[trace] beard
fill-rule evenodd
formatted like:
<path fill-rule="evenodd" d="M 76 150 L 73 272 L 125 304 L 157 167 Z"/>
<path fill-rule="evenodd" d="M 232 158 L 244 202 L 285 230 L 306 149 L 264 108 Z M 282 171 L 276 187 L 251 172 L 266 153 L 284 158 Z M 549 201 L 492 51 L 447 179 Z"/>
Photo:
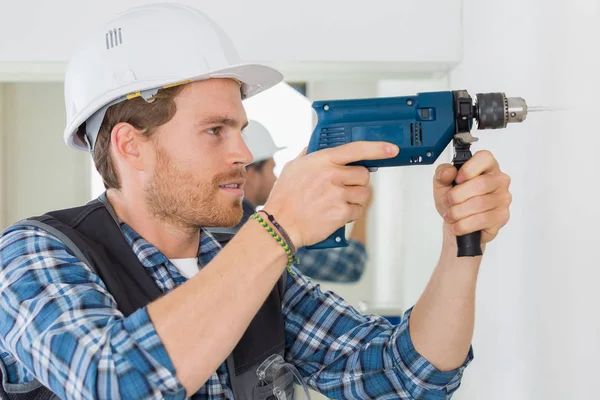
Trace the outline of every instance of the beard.
<path fill-rule="evenodd" d="M 151 179 L 144 189 L 144 194 L 146 202 L 152 215 L 182 230 L 192 233 L 203 227 L 232 227 L 238 224 L 243 215 L 242 202 L 241 198 L 233 199 L 220 193 L 219 185 L 225 184 L 229 181 L 246 177 L 245 169 L 241 168 L 218 174 L 208 181 L 200 179 L 197 174 L 179 169 L 173 162 L 163 148 L 156 146 L 156 166 Z"/>

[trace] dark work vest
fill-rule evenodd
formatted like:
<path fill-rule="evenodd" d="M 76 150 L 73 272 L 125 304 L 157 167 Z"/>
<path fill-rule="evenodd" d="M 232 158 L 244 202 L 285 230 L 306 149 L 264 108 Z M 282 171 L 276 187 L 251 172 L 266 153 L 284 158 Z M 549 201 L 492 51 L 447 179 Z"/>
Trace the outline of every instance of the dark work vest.
<path fill-rule="evenodd" d="M 16 223 L 17 226 L 36 226 L 55 236 L 70 248 L 76 257 L 87 265 L 100 277 L 115 300 L 118 308 L 126 317 L 164 295 L 147 272 L 123 235 L 115 215 L 105 197 L 102 196 L 84 206 L 52 212 Z M 285 344 L 284 327 L 284 320 L 281 307 L 287 274 L 285 270 L 284 273 L 252 321 L 242 337 L 226 361 L 231 387 L 237 400 L 261 400 L 274 399 L 272 385 L 259 382 L 256 371 L 259 365 L 273 354 L 284 355 Z M 8 384 L 6 390 L 2 386 L 1 372 L 4 367 L 0 361 L 0 399 L 21 400 L 43 400 L 57 398 L 54 394 L 38 382 L 33 382 L 23 385 Z M 226 245 L 233 236 L 233 233 L 221 233 L 215 236 L 221 245 Z M 284 380 L 289 382 L 288 400 L 294 398 L 291 372 Z"/>

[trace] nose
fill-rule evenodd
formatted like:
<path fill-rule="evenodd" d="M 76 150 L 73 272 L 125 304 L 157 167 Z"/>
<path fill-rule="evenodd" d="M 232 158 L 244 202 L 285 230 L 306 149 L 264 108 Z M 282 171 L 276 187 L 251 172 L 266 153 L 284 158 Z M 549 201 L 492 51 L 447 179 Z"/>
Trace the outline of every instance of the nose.
<path fill-rule="evenodd" d="M 244 139 L 242 133 L 237 135 L 233 135 L 229 155 L 229 161 L 232 165 L 245 166 L 249 164 L 253 161 L 253 156 Z"/>

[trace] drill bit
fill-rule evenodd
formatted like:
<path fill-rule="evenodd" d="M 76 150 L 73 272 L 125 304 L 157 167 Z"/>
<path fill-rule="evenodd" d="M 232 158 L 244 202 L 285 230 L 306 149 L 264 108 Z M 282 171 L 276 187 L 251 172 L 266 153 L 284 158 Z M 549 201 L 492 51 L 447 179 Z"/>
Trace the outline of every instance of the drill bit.
<path fill-rule="evenodd" d="M 541 106 L 529 106 L 527 109 L 528 112 L 544 112 L 549 111 L 547 112 L 562 111 L 566 111 L 569 109 L 561 107 Z"/>

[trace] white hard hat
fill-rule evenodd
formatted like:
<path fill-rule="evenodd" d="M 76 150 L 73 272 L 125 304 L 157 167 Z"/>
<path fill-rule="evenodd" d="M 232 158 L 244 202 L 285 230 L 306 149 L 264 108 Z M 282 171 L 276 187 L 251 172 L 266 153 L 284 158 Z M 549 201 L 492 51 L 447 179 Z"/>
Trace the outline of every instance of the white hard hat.
<path fill-rule="evenodd" d="M 255 120 L 250 120 L 247 127 L 244 130 L 244 138 L 247 145 L 253 156 L 253 163 L 255 163 L 272 158 L 275 153 L 286 148 L 287 147 L 278 147 L 275 143 L 267 128 Z"/>
<path fill-rule="evenodd" d="M 133 8 L 124 12 L 94 30 L 79 46 L 69 63 L 65 78 L 65 101 L 67 118 L 64 139 L 67 145 L 76 149 L 90 150 L 95 141 L 106 110 L 109 106 L 125 100 L 141 96 L 148 101 L 159 89 L 183 83 L 214 78 L 233 78 L 241 83 L 242 98 L 250 97 L 281 82 L 284 77 L 278 71 L 266 66 L 242 63 L 240 58 L 230 38 L 206 15 L 191 7 L 170 3 L 159 3 Z M 83 143 L 76 134 L 82 123 L 86 123 L 86 131 L 90 144 Z"/>

